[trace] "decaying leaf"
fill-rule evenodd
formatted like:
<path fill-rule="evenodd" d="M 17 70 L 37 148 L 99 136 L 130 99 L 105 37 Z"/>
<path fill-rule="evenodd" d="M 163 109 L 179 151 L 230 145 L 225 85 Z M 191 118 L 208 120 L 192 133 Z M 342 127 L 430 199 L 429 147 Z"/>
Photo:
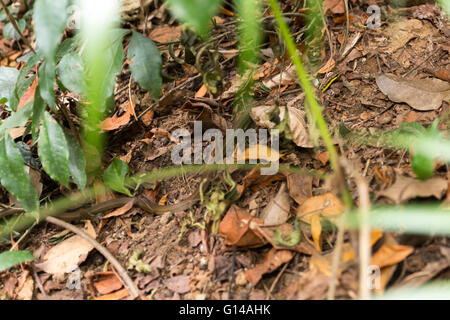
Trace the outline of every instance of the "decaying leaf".
<path fill-rule="evenodd" d="M 434 197 L 440 199 L 443 197 L 448 187 L 448 183 L 445 179 L 436 177 L 423 181 L 408 177 L 397 175 L 395 183 L 385 190 L 378 192 L 377 197 L 385 196 L 398 204 L 411 199 L 418 198 Z"/>
<path fill-rule="evenodd" d="M 263 219 L 261 219 L 252 217 L 247 211 L 235 205 L 232 205 L 220 223 L 219 228 L 219 234 L 225 238 L 225 244 L 230 245 L 234 245 L 240 247 L 252 247 L 265 245 L 266 241 L 258 234 L 254 230 L 250 229 L 250 224 L 255 223 L 261 225 L 265 224 Z"/>
<path fill-rule="evenodd" d="M 28 273 L 24 273 L 21 280 L 19 280 L 19 285 L 17 295 L 16 299 L 20 300 L 32 300 L 34 287 L 34 281 L 31 275 L 27 272 Z"/>
<path fill-rule="evenodd" d="M 295 201 L 299 205 L 303 204 L 306 199 L 312 197 L 312 187 L 313 177 L 309 175 L 297 174 L 289 174 L 287 177 L 287 183 L 289 194 Z"/>
<path fill-rule="evenodd" d="M 276 88 L 282 85 L 287 85 L 295 83 L 297 77 L 296 76 L 296 71 L 295 66 L 291 66 L 278 74 L 277 74 L 270 79 L 266 81 L 263 81 L 263 83 L 267 88 L 272 89 Z"/>
<path fill-rule="evenodd" d="M 376 82 L 381 91 L 388 96 L 391 101 L 402 103 L 406 103 L 417 110 L 423 111 L 436 110 L 442 105 L 442 102 L 450 100 L 450 84 L 441 80 L 435 78 L 431 78 L 414 80 L 403 79 L 392 74 L 381 74 L 376 77 Z"/>
<path fill-rule="evenodd" d="M 132 208 L 134 203 L 134 199 L 130 199 L 130 201 L 123 206 L 102 217 L 102 219 L 107 219 L 113 217 L 120 216 L 126 213 Z"/>
<path fill-rule="evenodd" d="M 408 42 L 417 37 L 425 38 L 433 32 L 423 24 L 420 20 L 414 19 L 405 19 L 390 24 L 386 30 L 390 42 L 386 50 L 387 52 L 391 54 L 400 49 L 405 47 Z"/>
<path fill-rule="evenodd" d="M 164 281 L 164 283 L 167 287 L 169 289 L 174 292 L 181 294 L 182 294 L 186 293 L 190 291 L 190 286 L 189 281 L 190 283 L 189 277 L 185 275 L 180 275 L 168 279 Z"/>
<path fill-rule="evenodd" d="M 93 277 L 98 277 L 98 281 L 94 284 L 95 288 L 99 294 L 103 295 L 108 294 L 117 290 L 122 289 L 123 285 L 119 278 L 118 278 L 114 272 L 99 272 L 101 273 L 94 274 Z"/>
<path fill-rule="evenodd" d="M 323 9 L 325 13 L 329 10 L 334 14 L 340 14 L 345 13 L 345 7 L 344 0 L 327 0 L 323 1 Z"/>
<path fill-rule="evenodd" d="M 118 117 L 116 113 L 111 117 L 107 118 L 103 121 L 100 124 L 100 128 L 106 131 L 109 131 L 117 129 L 120 127 L 129 123 L 131 116 L 134 112 L 134 104 L 135 103 L 131 104 L 128 99 L 125 105 L 126 109 L 125 113 Z"/>
<path fill-rule="evenodd" d="M 284 250 L 277 250 L 273 248 L 265 254 L 263 263 L 257 265 L 252 269 L 247 270 L 245 273 L 247 280 L 255 286 L 261 279 L 264 274 L 274 271 L 278 268 L 283 264 L 288 262 L 292 259 L 293 255 L 292 251 Z"/>
<path fill-rule="evenodd" d="M 384 243 L 371 257 L 371 265 L 376 265 L 381 269 L 388 266 L 395 265 L 402 261 L 413 252 L 414 248 L 410 246 Z"/>
<path fill-rule="evenodd" d="M 125 298 L 129 296 L 130 295 L 129 291 L 125 288 L 123 289 L 122 289 L 113 293 L 101 296 L 94 299 L 95 300 L 120 300 Z"/>
<path fill-rule="evenodd" d="M 279 225 L 285 223 L 289 217 L 290 207 L 289 195 L 286 191 L 286 184 L 283 182 L 280 188 L 276 195 L 269 203 L 263 211 L 261 216 L 264 220 L 264 225 Z"/>
<path fill-rule="evenodd" d="M 289 132 L 287 132 L 286 136 L 291 139 L 297 146 L 305 148 L 312 148 L 314 145 L 310 137 L 307 124 L 305 118 L 305 112 L 294 107 L 279 107 L 279 118 L 281 122 L 286 121 L 289 123 Z M 259 106 L 252 108 L 250 114 L 252 118 L 258 126 L 271 129 L 277 125 L 270 119 L 273 110 L 277 108 L 273 106 Z M 288 110 L 289 119 L 285 119 L 286 109 Z"/>
<path fill-rule="evenodd" d="M 181 25 L 175 26 L 171 26 L 161 25 L 159 26 L 155 26 L 150 33 L 149 36 L 150 39 L 156 42 L 162 43 L 166 43 L 179 40 L 181 35 Z"/>
<path fill-rule="evenodd" d="M 86 259 L 89 253 L 94 248 L 91 244 L 79 236 L 75 235 L 67 239 L 50 249 L 43 258 L 43 262 L 35 265 L 38 268 L 59 278 L 65 274 L 63 273 L 70 273 L 81 263 Z M 86 221 L 85 230 L 91 237 L 96 238 L 96 234 L 90 221 Z"/>
<path fill-rule="evenodd" d="M 243 151 L 238 148 L 235 150 L 237 151 L 236 158 L 237 161 L 258 160 L 264 160 L 270 162 L 276 162 L 280 159 L 280 154 L 276 150 L 264 145 L 258 145 L 254 145 L 249 147 Z"/>
<path fill-rule="evenodd" d="M 316 248 L 319 252 L 321 251 L 320 240 L 321 232 L 322 234 L 321 219 L 324 218 L 333 219 L 343 212 L 344 206 L 340 199 L 331 193 L 327 193 L 322 195 L 312 197 L 308 199 L 298 208 L 297 215 L 302 221 L 307 223 L 311 225 L 311 231 L 312 235 Z"/>

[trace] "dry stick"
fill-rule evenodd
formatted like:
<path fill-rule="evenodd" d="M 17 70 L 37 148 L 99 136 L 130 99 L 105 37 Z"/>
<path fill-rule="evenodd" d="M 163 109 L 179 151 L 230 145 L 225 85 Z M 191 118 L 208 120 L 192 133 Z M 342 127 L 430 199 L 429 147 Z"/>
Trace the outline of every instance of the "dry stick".
<path fill-rule="evenodd" d="M 335 300 L 336 283 L 338 270 L 340 263 L 342 252 L 344 236 L 344 216 L 338 220 L 338 226 L 337 224 L 338 231 L 337 235 L 336 244 L 333 255 L 332 259 L 332 263 L 330 283 L 327 295 L 328 300 Z"/>
<path fill-rule="evenodd" d="M 15 19 L 11 14 L 9 10 L 3 0 L 0 0 L 0 2 L 5 12 L 13 26 L 15 30 L 19 35 L 22 40 L 26 46 L 28 46 L 35 55 L 36 53 L 36 52 L 25 37 L 24 36 L 20 30 L 17 24 Z"/>
<path fill-rule="evenodd" d="M 361 223 L 359 233 L 359 250 L 360 266 L 359 277 L 360 299 L 364 300 L 368 300 L 370 297 L 370 293 L 368 285 L 368 273 L 370 261 L 371 252 L 370 243 L 370 236 L 369 215 L 370 205 L 368 184 L 364 179 L 360 177 L 356 177 L 355 182 L 356 182 L 360 200 L 360 207 Z"/>
<path fill-rule="evenodd" d="M 135 284 L 129 276 L 126 271 L 112 254 L 104 247 L 94 239 L 82 230 L 72 225 L 54 217 L 48 216 L 45 220 L 50 223 L 54 224 L 69 230 L 73 232 L 81 237 L 88 242 L 108 260 L 117 271 L 122 279 L 122 280 L 130 293 L 133 299 L 137 298 L 140 294 L 138 289 Z"/>
<path fill-rule="evenodd" d="M 340 55 L 343 56 L 344 51 L 348 41 L 350 24 L 349 17 L 349 9 L 348 0 L 344 0 L 346 16 L 346 31 L 344 37 L 344 38 L 340 51 Z"/>
<path fill-rule="evenodd" d="M 270 298 L 275 287 L 278 282 L 289 264 L 289 262 L 288 262 L 284 264 L 284 265 L 280 271 L 269 289 L 269 290 L 266 296 L 266 300 L 270 300 Z"/>

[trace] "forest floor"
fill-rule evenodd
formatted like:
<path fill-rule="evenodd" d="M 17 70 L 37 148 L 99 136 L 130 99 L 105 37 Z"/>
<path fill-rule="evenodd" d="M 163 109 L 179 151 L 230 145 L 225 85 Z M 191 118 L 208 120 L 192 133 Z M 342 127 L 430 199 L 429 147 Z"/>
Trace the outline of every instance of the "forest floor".
<path fill-rule="evenodd" d="M 301 246 L 274 248 L 270 235 L 256 245 L 231 246 L 225 228 L 239 228 L 231 216 L 259 218 L 275 197 L 289 208 L 289 215 L 322 210 L 322 217 L 341 214 L 343 205 L 336 195 L 339 187 L 306 174 L 282 172 L 271 176 L 262 176 L 254 170 L 232 172 L 231 177 L 236 182 L 239 197 L 227 211 L 221 226 L 221 235 L 213 235 L 204 203 L 198 202 L 185 211 L 152 215 L 138 208 L 123 208 L 108 218 L 96 217 L 86 223 L 95 229 L 98 242 L 103 245 L 126 267 L 141 249 L 140 263 L 150 267 L 146 271 L 130 266 L 128 273 L 146 298 L 156 299 L 326 299 L 331 279 L 336 278 L 335 299 L 354 299 L 358 297 L 359 278 L 357 231 L 345 232 L 342 259 L 337 272 L 332 271 L 332 260 L 337 233 L 335 228 L 319 231 L 318 242 L 313 236 L 309 223 L 314 223 L 312 218 L 303 221 Z M 426 127 L 449 112 L 449 103 L 445 101 L 433 110 L 420 110 L 420 106 L 393 101 L 381 91 L 376 79 L 379 73 L 397 75 L 398 83 L 433 77 L 450 83 L 450 26 L 442 9 L 433 3 L 397 8 L 389 7 L 385 1 L 368 1 L 382 8 L 380 28 L 367 28 L 367 4 L 349 0 L 349 25 L 340 0 L 326 1 L 325 22 L 315 76 L 316 94 L 332 133 L 347 128 L 371 133 L 396 130 L 401 124 L 416 122 Z M 163 55 L 165 80 L 159 105 L 131 79 L 126 65 L 116 84 L 114 130 L 109 130 L 105 158 L 106 165 L 115 157 L 127 162 L 133 174 L 172 166 L 171 152 L 176 144 L 170 132 L 182 128 L 192 132 L 195 119 L 203 121 L 204 128 L 231 129 L 233 117 L 233 98 L 238 84 L 236 18 L 228 4 L 215 19 L 215 26 L 211 30 L 211 47 L 218 58 L 216 68 L 222 75 L 216 94 L 206 90 L 198 70 L 194 65 L 177 63 L 169 54 L 167 45 L 158 46 Z M 432 178 L 424 182 L 418 179 L 411 168 L 411 157 L 408 152 L 391 148 L 351 143 L 336 138 L 336 145 L 348 171 L 355 172 L 368 181 L 372 204 L 440 203 L 450 205 L 448 165 L 438 163 Z M 381 269 L 381 280 L 376 292 L 407 285 L 420 285 L 433 280 L 450 278 L 450 241 L 445 237 L 408 235 L 371 230 L 372 263 Z M 41 271 L 37 266 L 1 273 L 0 298 L 22 299 L 30 289 L 35 299 L 126 299 L 129 294 L 101 254 L 94 250 L 80 260 L 81 282 L 78 288 L 67 286 L 73 274 L 57 276 Z M 264 22 L 265 34 L 261 65 L 255 75 L 254 106 L 284 106 L 304 111 L 304 93 L 291 75 L 295 73 L 287 54 L 283 52 L 271 13 L 267 9 Z M 155 7 L 153 3 L 146 10 L 146 24 L 140 16 L 125 22 L 124 27 L 138 29 L 159 44 L 180 40 L 182 29 L 163 6 Z M 186 199 L 199 188 L 203 176 L 187 174 L 142 187 L 141 192 L 159 204 L 171 205 Z M 281 163 L 326 173 L 331 171 L 325 147 L 310 148 L 283 138 L 280 144 Z M 71 235 L 50 224 L 42 223 L 33 228 L 20 243 L 20 249 L 28 250 L 41 259 L 57 243 Z M 308 64 L 309 49 L 304 46 L 305 8 L 295 8 L 295 1 L 283 1 L 283 13 L 296 13 L 286 17 L 292 33 L 296 35 L 299 50 Z M 0 65 L 14 67 L 15 60 L 24 53 L 16 42 L 2 38 L 0 45 L 3 55 Z M 42 174 L 43 195 L 61 194 L 60 187 Z M 75 98 L 58 91 L 65 98 L 75 124 L 80 123 L 75 111 Z M 210 188 L 228 188 L 219 172 L 212 176 Z M 357 184 L 349 180 L 348 185 L 355 203 L 360 204 Z M 130 98 L 134 101 L 138 120 L 130 115 L 125 119 Z M 182 48 L 174 45 L 174 55 L 183 56 Z M 447 123 L 441 120 L 438 125 L 439 130 L 448 130 Z M 0 108 L 0 117 L 5 118 L 9 114 Z M 259 128 L 254 118 L 251 127 Z M 25 32 L 26 36 L 32 38 L 31 32 Z"/>

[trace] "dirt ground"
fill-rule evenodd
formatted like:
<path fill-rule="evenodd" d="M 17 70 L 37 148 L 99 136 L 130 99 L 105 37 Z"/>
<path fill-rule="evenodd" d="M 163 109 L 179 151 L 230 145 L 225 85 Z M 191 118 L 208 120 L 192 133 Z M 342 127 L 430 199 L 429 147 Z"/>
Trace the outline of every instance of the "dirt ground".
<path fill-rule="evenodd" d="M 108 219 L 94 218 L 90 221 L 97 234 L 97 241 L 108 249 L 123 266 L 128 266 L 137 249 L 143 251 L 139 261 L 152 267 L 145 271 L 137 271 L 134 265 L 127 271 L 145 297 L 155 299 L 326 299 L 331 277 L 337 277 L 335 299 L 353 299 L 358 297 L 359 279 L 356 231 L 347 231 L 344 236 L 343 258 L 336 275 L 332 270 L 332 256 L 337 234 L 336 228 L 322 230 L 320 254 L 317 250 L 309 224 L 302 228 L 302 241 L 307 249 L 273 249 L 273 245 L 266 242 L 258 246 L 227 246 L 223 235 L 213 235 L 207 208 L 200 201 L 187 210 L 154 215 L 135 207 Z M 331 132 L 337 132 L 343 125 L 352 130 L 364 130 L 371 133 L 396 129 L 405 122 L 417 122 L 426 127 L 449 112 L 449 103 L 444 101 L 440 107 L 429 111 L 418 110 L 405 103 L 394 102 L 377 86 L 376 75 L 388 72 L 404 79 L 438 78 L 450 82 L 450 26 L 442 9 L 431 3 L 393 9 L 383 1 L 350 1 L 348 31 L 345 12 L 326 10 L 326 22 L 317 73 L 311 77 L 316 86 L 316 93 Z M 116 156 L 128 163 L 132 174 L 171 166 L 171 151 L 175 145 L 170 133 L 181 127 L 193 132 L 193 122 L 199 118 L 210 126 L 223 129 L 232 127 L 233 114 L 233 87 L 236 83 L 237 44 L 235 18 L 228 10 L 221 10 L 211 34 L 223 77 L 216 93 L 197 94 L 203 83 L 195 66 L 177 63 L 169 56 L 167 46 L 159 46 L 163 53 L 165 79 L 162 102 L 138 120 L 134 120 L 109 133 L 106 151 L 106 165 Z M 372 231 L 372 258 L 381 261 L 381 286 L 376 292 L 405 285 L 419 285 L 432 280 L 448 279 L 450 275 L 450 242 L 446 237 L 418 236 Z M 31 277 L 33 284 L 32 292 L 35 299 L 91 299 L 95 298 L 126 299 L 127 294 L 101 254 L 93 249 L 80 264 L 81 278 L 79 289 L 68 288 L 69 273 L 60 277 L 41 271 L 35 264 L 1 273 L 0 298 L 20 299 L 26 280 Z M 283 184 L 287 183 L 288 206 L 291 217 L 295 215 L 306 199 L 336 193 L 337 187 L 318 178 L 284 172 L 268 177 L 256 177 L 253 171 L 235 171 L 230 175 L 240 188 L 241 195 L 226 212 L 236 207 L 257 219 L 275 197 Z M 391 148 L 352 144 L 336 138 L 336 147 L 340 153 L 368 183 L 372 203 L 377 204 L 397 204 L 395 190 L 390 189 L 400 177 L 414 178 L 409 153 Z M 294 73 L 286 53 L 280 53 L 279 39 L 275 30 L 273 19 L 268 18 L 264 26 L 266 32 L 262 63 L 256 74 L 254 106 L 287 106 L 304 111 L 304 95 L 298 84 L 289 77 L 289 70 Z M 155 183 L 141 186 L 138 192 L 162 204 L 173 204 L 186 199 L 199 189 L 203 176 L 188 174 Z M 301 148 L 288 139 L 282 138 L 280 145 L 281 163 L 325 173 L 331 172 L 326 148 Z M 40 259 L 57 243 L 67 238 L 68 234 L 61 235 L 62 229 L 46 223 L 34 227 L 20 243 L 20 248 L 31 252 Z M 126 66 L 116 86 L 116 109 L 120 117 L 131 92 L 136 105 L 136 114 L 140 114 L 155 102 L 131 80 Z M 150 5 L 146 33 L 157 42 L 168 42 L 167 35 L 179 36 L 179 29 L 167 11 Z M 414 194 L 406 199 L 399 197 L 401 203 L 450 202 L 448 165 L 438 164 L 433 177 L 447 181 L 447 186 L 438 196 Z M 298 49 L 308 65 L 308 49 L 302 41 L 304 18 L 300 15 L 288 18 L 291 33 L 297 34 Z M 369 3 L 380 5 L 382 12 L 380 29 L 368 29 L 365 25 L 369 16 L 365 11 Z M 47 177 L 43 177 L 44 192 L 59 194 L 58 187 Z M 349 178 L 348 183 L 353 200 L 359 205 L 359 194 L 355 182 Z M 211 176 L 211 188 L 224 185 L 222 172 Z M 283 12 L 292 12 L 295 1 L 284 1 Z M 73 109 L 72 119 L 77 123 L 76 104 L 68 102 Z M 139 21 L 129 21 L 126 25 L 140 29 Z M 440 121 L 439 130 L 448 130 L 448 122 Z M 175 46 L 175 54 L 183 55 L 182 49 Z M 272 87 L 268 90 L 261 87 L 261 83 Z M 253 120 L 251 127 L 258 128 Z"/>

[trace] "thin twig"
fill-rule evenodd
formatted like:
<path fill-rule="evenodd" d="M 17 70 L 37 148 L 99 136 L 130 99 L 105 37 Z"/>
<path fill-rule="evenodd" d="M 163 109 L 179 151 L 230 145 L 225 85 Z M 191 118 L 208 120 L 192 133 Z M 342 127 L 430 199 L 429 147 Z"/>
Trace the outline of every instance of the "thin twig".
<path fill-rule="evenodd" d="M 370 208 L 369 191 L 367 183 L 362 177 L 356 177 L 355 181 L 357 186 L 360 202 L 360 207 L 361 223 L 359 233 L 359 248 L 360 268 L 359 277 L 360 299 L 364 300 L 368 300 L 370 298 L 370 294 L 368 286 L 368 273 L 371 253 L 370 242 L 369 212 Z"/>
<path fill-rule="evenodd" d="M 330 282 L 327 295 L 328 300 L 335 300 L 336 285 L 337 275 L 341 259 L 343 245 L 344 235 L 344 215 L 338 220 L 338 224 L 337 226 L 338 230 L 335 248 L 333 253 L 332 262 Z"/>
<path fill-rule="evenodd" d="M 69 230 L 73 232 L 81 237 L 88 242 L 108 260 L 117 271 L 122 279 L 122 280 L 130 293 L 133 299 L 137 298 L 140 294 L 138 289 L 136 285 L 129 276 L 127 272 L 113 255 L 104 247 L 84 231 L 68 223 L 54 217 L 49 216 L 46 219 L 47 222 L 54 224 Z"/>
<path fill-rule="evenodd" d="M 10 12 L 3 0 L 0 0 L 0 2 L 5 12 L 5 13 L 13 26 L 13 27 L 20 37 L 26 46 L 28 46 L 35 55 L 36 53 L 36 52 L 33 48 L 20 30 L 17 24 L 15 19 Z"/>
<path fill-rule="evenodd" d="M 272 293 L 275 287 L 278 282 L 289 264 L 289 262 L 288 262 L 284 264 L 284 265 L 280 271 L 269 289 L 269 290 L 266 296 L 266 300 L 269 300 L 272 295 Z"/>

